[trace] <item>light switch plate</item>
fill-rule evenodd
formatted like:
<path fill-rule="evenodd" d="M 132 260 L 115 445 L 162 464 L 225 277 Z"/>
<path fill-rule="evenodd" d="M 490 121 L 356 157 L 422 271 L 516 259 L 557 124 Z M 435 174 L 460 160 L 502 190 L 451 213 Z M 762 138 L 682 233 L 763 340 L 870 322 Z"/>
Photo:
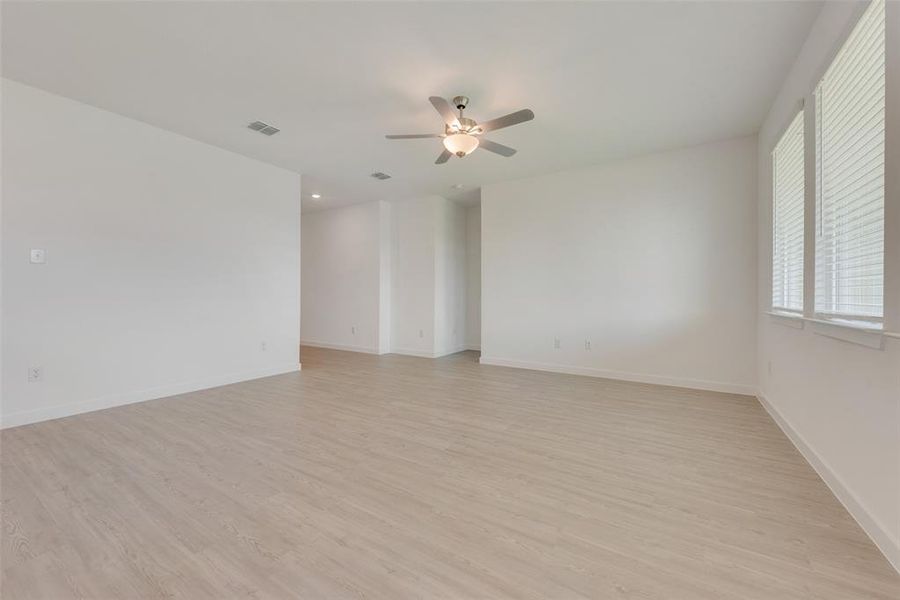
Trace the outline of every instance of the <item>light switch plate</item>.
<path fill-rule="evenodd" d="M 43 264 L 46 262 L 46 258 L 45 249 L 40 249 L 34 248 L 30 250 L 30 262 L 33 264 Z"/>

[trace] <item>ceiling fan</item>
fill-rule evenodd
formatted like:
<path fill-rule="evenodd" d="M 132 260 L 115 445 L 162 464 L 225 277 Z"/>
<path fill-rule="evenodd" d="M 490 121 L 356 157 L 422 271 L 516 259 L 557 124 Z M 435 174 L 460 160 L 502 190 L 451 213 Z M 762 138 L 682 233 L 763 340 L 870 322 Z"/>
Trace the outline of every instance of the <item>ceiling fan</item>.
<path fill-rule="evenodd" d="M 480 137 L 482 134 L 528 121 L 534 119 L 534 113 L 529 109 L 520 110 L 479 124 L 473 119 L 464 117 L 463 113 L 469 101 L 466 96 L 457 96 L 452 99 L 452 103 L 459 112 L 458 116 L 454 114 L 451 104 L 441 97 L 432 96 L 428 99 L 444 120 L 444 134 L 419 134 L 385 135 L 389 139 L 407 139 L 442 138 L 445 149 L 436 159 L 435 164 L 445 164 L 453 154 L 461 159 L 479 147 L 505 157 L 510 157 L 516 153 L 515 149 Z"/>

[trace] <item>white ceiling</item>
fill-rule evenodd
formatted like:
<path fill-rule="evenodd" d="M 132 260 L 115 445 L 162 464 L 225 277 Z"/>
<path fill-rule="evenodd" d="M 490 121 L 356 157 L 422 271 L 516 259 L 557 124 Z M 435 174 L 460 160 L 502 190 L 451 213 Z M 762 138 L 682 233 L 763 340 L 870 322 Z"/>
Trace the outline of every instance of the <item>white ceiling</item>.
<path fill-rule="evenodd" d="M 304 210 L 372 200 L 405 198 L 428 193 L 458 195 L 452 186 L 460 183 L 467 198 L 482 184 L 756 132 L 821 6 L 818 2 L 575 3 L 414 3 L 114 2 L 84 3 L 2 2 L 2 75 L 304 174 Z M 449 97 L 460 94 L 471 97 L 469 115 L 481 121 L 526 107 L 535 111 L 536 120 L 486 136 L 520 151 L 507 159 L 484 151 L 436 167 L 441 140 L 387 141 L 385 133 L 440 132 L 442 123 L 427 99 L 431 94 Z M 253 120 L 265 120 L 283 131 L 269 138 L 245 128 Z M 385 183 L 368 177 L 374 169 L 394 177 Z M 314 191 L 324 195 L 320 202 L 307 198 Z"/>

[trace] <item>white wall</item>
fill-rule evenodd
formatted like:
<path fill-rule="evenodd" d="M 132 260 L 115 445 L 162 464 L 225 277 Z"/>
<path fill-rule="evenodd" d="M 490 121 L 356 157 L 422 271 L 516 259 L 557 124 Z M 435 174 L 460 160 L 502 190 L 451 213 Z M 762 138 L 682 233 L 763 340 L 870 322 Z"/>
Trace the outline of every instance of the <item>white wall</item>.
<path fill-rule="evenodd" d="M 391 203 L 392 270 L 391 302 L 392 308 L 391 351 L 397 353 L 433 357 L 460 351 L 464 348 L 466 321 L 466 231 L 465 208 L 438 195 Z"/>
<path fill-rule="evenodd" d="M 382 246 L 386 235 L 382 230 L 389 207 L 386 202 L 371 202 L 341 208 L 305 213 L 302 227 L 302 343 L 357 351 L 377 353 L 381 351 L 383 327 L 390 327 L 382 315 L 385 299 L 382 294 L 382 280 L 390 275 L 382 273 L 388 248 Z"/>
<path fill-rule="evenodd" d="M 2 165 L 3 384 L 0 414 L 6 427 L 298 369 L 299 277 L 300 176 L 136 121 L 3 79 Z M 29 248 L 45 248 L 47 264 L 29 264 Z M 28 383 L 26 374 L 31 366 L 43 367 L 43 381 Z"/>
<path fill-rule="evenodd" d="M 427 356 L 433 356 L 435 345 L 435 223 L 437 207 L 442 198 L 436 197 L 424 198 L 392 203 L 392 286 L 391 295 L 392 317 L 391 350 L 397 353 Z"/>
<path fill-rule="evenodd" d="M 391 352 L 432 357 L 463 350 L 466 324 L 466 215 L 463 207 L 438 196 L 396 202 L 373 202 L 334 209 L 306 213 L 303 220 L 302 309 L 303 344 L 375 353 Z"/>
<path fill-rule="evenodd" d="M 885 337 L 883 350 L 875 349 L 820 335 L 815 324 L 793 322 L 763 314 L 771 304 L 771 151 L 780 134 L 799 109 L 802 98 L 811 103 L 813 89 L 857 19 L 863 6 L 856 3 L 826 3 L 771 109 L 759 134 L 759 201 L 758 206 L 759 238 L 758 355 L 760 396 L 766 406 L 853 515 L 899 570 L 900 566 L 900 530 L 900 339 Z M 900 4 L 888 2 L 888 38 L 893 44 L 888 63 L 888 122 L 888 187 L 886 191 L 887 212 L 896 220 L 900 210 L 900 191 L 896 176 L 900 169 L 900 128 L 896 119 L 899 106 L 897 85 L 900 81 L 900 25 Z M 886 290 L 886 323 L 894 329 L 899 323 L 888 319 L 900 311 L 900 298 Z M 898 253 L 890 251 L 886 282 L 900 279 Z M 813 211 L 814 189 L 808 185 L 807 211 Z M 807 250 L 807 273 L 811 273 L 811 244 Z M 887 229 L 897 235 L 900 229 L 894 221 Z M 814 156 L 808 153 L 808 178 Z M 808 121 L 809 144 L 815 133 Z M 886 247 L 898 248 L 896 237 Z"/>
<path fill-rule="evenodd" d="M 441 198 L 436 204 L 435 243 L 435 355 L 444 355 L 461 351 L 466 347 L 464 343 L 466 323 L 466 223 L 465 208 L 451 201 Z"/>
<path fill-rule="evenodd" d="M 380 288 L 379 311 L 379 354 L 391 352 L 392 321 L 392 265 L 393 258 L 392 249 L 393 240 L 392 229 L 393 223 L 390 203 L 381 202 L 380 211 L 380 244 L 379 248 L 380 258 Z"/>
<path fill-rule="evenodd" d="M 482 187 L 482 362 L 747 393 L 755 392 L 756 262 L 756 138 L 749 137 L 570 171 Z"/>
<path fill-rule="evenodd" d="M 468 349 L 480 350 L 481 337 L 481 203 L 466 208 L 466 283 L 466 331 L 465 344 Z"/>

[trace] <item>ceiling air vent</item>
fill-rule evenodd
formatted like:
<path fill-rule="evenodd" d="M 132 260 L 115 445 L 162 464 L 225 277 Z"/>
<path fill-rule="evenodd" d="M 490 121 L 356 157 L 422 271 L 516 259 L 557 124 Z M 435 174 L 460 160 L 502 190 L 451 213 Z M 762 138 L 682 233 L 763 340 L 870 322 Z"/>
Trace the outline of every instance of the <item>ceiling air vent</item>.
<path fill-rule="evenodd" d="M 249 124 L 248 128 L 266 135 L 269 136 L 273 135 L 279 132 L 280 130 L 264 122 L 260 121 L 256 121 Z"/>
<path fill-rule="evenodd" d="M 382 172 L 375 172 L 370 175 L 370 176 L 376 179 L 381 180 L 386 180 L 391 178 L 391 176 Z"/>

